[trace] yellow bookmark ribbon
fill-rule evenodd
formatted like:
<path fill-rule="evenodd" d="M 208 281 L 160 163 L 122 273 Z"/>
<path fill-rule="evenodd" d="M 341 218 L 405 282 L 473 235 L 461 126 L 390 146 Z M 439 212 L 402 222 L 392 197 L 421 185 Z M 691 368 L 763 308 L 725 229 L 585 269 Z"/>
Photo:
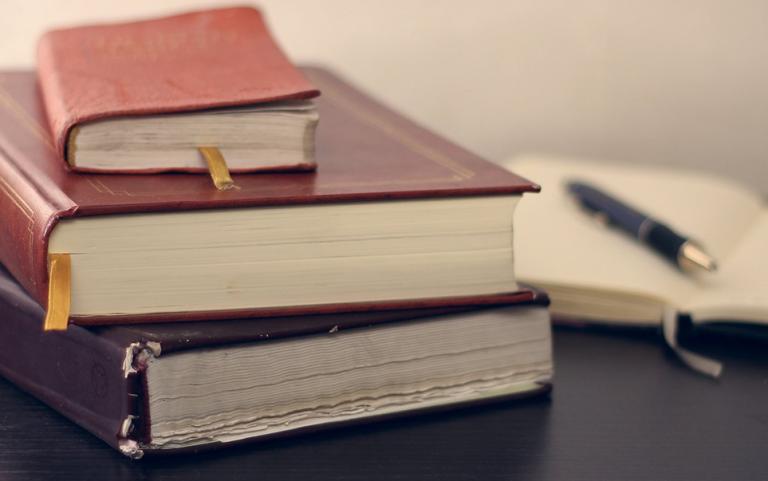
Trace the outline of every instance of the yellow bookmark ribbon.
<path fill-rule="evenodd" d="M 68 326 L 71 302 L 71 259 L 69 254 L 49 254 L 49 279 L 48 306 L 43 328 L 45 331 L 58 330 L 66 330 Z"/>
<path fill-rule="evenodd" d="M 225 160 L 219 149 L 216 147 L 198 147 L 198 150 L 201 154 L 207 163 L 209 172 L 215 186 L 219 190 L 228 190 L 234 188 L 235 184 L 231 177 Z"/>

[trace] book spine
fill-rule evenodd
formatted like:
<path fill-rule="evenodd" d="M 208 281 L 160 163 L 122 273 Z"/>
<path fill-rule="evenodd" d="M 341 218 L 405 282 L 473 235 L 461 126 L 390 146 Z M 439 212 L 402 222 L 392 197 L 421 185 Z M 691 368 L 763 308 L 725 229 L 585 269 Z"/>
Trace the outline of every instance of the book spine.
<path fill-rule="evenodd" d="M 47 305 L 47 253 L 48 235 L 59 215 L 58 211 L 35 186 L 24 177 L 11 161 L 7 152 L 0 150 L 0 220 L 0 261 L 41 305 Z"/>
<path fill-rule="evenodd" d="M 83 328 L 72 326 L 65 331 L 44 332 L 41 328 L 44 313 L 41 307 L 35 303 L 6 277 L 0 280 L 0 338 L 2 345 L 0 352 L 0 373 L 20 388 L 36 397 L 125 454 L 136 457 L 141 454 L 136 437 L 140 435 L 140 401 L 143 397 L 138 371 L 133 363 L 137 347 L 131 344 L 124 346 L 103 338 Z"/>
<path fill-rule="evenodd" d="M 39 123 L 34 109 L 29 109 L 30 99 L 12 94 L 13 87 L 23 76 L 12 73 L 1 73 L 0 79 L 0 189 L 0 260 L 41 305 L 47 305 L 47 247 L 49 234 L 59 217 L 74 214 L 76 205 L 45 169 L 45 159 L 51 155 L 53 147 L 47 128 Z"/>

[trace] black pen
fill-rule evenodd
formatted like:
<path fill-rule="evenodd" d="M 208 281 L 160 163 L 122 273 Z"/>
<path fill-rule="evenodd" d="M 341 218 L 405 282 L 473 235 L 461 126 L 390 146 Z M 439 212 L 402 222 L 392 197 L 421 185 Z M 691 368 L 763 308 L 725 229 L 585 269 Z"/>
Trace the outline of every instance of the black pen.
<path fill-rule="evenodd" d="M 716 270 L 716 264 L 713 258 L 698 243 L 678 233 L 662 223 L 622 202 L 614 197 L 586 183 L 575 181 L 567 182 L 567 191 L 573 195 L 578 203 L 604 224 L 615 226 L 650 247 L 665 258 L 675 264 L 684 271 L 690 271 L 701 269 L 712 272 Z"/>

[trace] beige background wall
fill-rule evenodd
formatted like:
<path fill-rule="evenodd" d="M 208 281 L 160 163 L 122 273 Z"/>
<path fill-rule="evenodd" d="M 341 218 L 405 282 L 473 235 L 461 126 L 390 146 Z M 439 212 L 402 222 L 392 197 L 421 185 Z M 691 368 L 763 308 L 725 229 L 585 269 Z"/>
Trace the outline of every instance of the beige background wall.
<path fill-rule="evenodd" d="M 436 1 L 266 0 L 260 2 L 280 42 L 295 60 L 327 64 L 411 116 L 477 152 L 498 160 L 522 151 L 558 152 L 621 160 L 689 165 L 728 174 L 768 193 L 768 2 L 764 0 L 517 0 Z M 33 66 L 35 37 L 50 26 L 145 16 L 226 3 L 213 1 L 0 0 L 0 68 Z"/>

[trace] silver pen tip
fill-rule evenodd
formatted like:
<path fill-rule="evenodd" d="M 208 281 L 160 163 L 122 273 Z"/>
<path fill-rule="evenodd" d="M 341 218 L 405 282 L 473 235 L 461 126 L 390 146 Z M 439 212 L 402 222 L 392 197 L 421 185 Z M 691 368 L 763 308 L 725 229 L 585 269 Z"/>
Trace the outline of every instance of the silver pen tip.
<path fill-rule="evenodd" d="M 715 272 L 717 269 L 717 263 L 701 246 L 694 242 L 689 240 L 682 245 L 678 252 L 678 264 L 682 269 L 687 271 L 703 269 L 708 272 Z"/>

